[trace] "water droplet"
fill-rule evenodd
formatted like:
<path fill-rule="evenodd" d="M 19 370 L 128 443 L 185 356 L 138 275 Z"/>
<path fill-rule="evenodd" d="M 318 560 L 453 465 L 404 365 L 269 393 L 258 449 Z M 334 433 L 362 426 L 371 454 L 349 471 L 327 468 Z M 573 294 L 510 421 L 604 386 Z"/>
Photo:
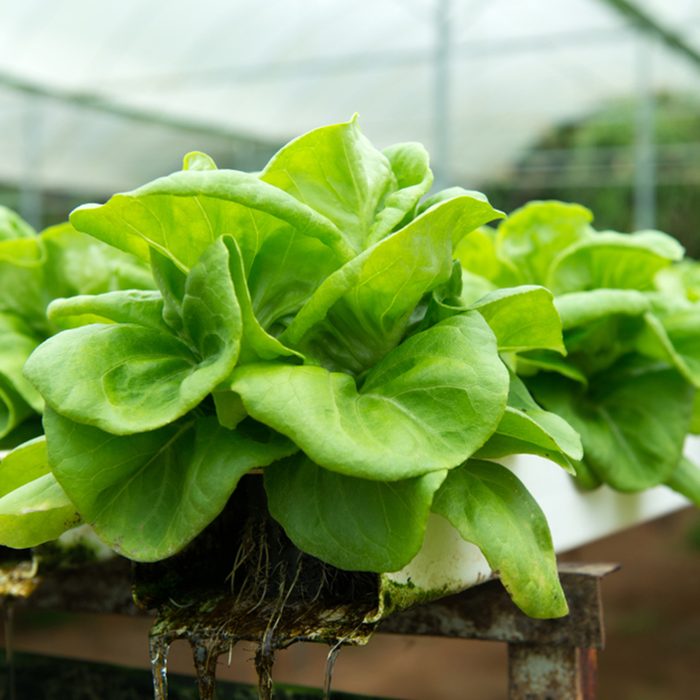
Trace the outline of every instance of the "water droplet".
<path fill-rule="evenodd" d="M 340 641 L 331 647 L 327 656 L 323 690 L 323 700 L 330 700 L 332 681 L 334 667 L 338 656 L 342 648 L 342 641 Z"/>
<path fill-rule="evenodd" d="M 154 692 L 154 700 L 167 700 L 168 694 L 167 671 L 167 664 L 168 654 L 171 642 L 171 638 L 165 635 L 158 634 L 152 635 L 149 639 L 149 647 L 153 680 Z"/>

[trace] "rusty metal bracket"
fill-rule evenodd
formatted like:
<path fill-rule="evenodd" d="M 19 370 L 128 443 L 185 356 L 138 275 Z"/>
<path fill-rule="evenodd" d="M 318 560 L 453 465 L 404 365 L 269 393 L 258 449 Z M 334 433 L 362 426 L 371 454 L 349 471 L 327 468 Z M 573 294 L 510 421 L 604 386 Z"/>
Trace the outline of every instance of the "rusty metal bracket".
<path fill-rule="evenodd" d="M 507 642 L 509 652 L 509 700 L 594 700 L 596 693 L 597 650 L 604 648 L 605 640 L 600 585 L 601 579 L 619 568 L 617 564 L 561 564 L 560 578 L 570 609 L 568 617 L 551 620 L 538 620 L 527 617 L 515 607 L 500 582 L 493 580 L 453 596 L 419 606 L 392 616 L 380 624 L 379 632 L 447 637 Z"/>

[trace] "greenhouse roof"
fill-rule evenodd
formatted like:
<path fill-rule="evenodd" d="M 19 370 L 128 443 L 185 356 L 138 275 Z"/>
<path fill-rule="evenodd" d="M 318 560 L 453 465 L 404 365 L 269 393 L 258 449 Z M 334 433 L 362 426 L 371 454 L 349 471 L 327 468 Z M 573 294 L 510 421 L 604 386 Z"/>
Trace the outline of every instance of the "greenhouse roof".
<path fill-rule="evenodd" d="M 86 0 L 12 0 L 0 4 L 0 109 L 2 152 L 0 180 L 50 189 L 71 189 L 100 194 L 133 187 L 145 180 L 177 168 L 183 152 L 193 149 L 210 151 L 225 166 L 254 168 L 277 146 L 300 132 L 359 113 L 362 128 L 378 146 L 409 139 L 424 142 L 432 153 L 438 175 L 469 185 L 497 176 L 550 125 L 588 113 L 610 99 L 636 95 L 645 90 L 700 94 L 700 6 L 696 0 L 490 0 L 398 0 L 342 2 L 331 0 L 283 0 L 223 2 L 219 0 L 122 0 L 118 3 L 97 3 Z"/>

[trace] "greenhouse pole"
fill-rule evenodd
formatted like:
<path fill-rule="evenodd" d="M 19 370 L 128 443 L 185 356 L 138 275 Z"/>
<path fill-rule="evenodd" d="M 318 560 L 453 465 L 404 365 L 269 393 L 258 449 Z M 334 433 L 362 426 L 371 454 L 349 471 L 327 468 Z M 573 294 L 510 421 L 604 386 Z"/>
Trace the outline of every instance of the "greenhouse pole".
<path fill-rule="evenodd" d="M 451 180 L 450 175 L 451 139 L 450 94 L 451 32 L 450 28 L 451 8 L 451 0 L 436 0 L 435 7 L 435 43 L 434 66 L 434 110 L 433 115 L 436 169 L 435 186 L 437 190 L 444 188 Z"/>
<path fill-rule="evenodd" d="M 19 195 L 19 211 L 22 217 L 37 230 L 41 228 L 43 216 L 42 195 L 39 180 L 39 176 L 42 148 L 42 119 L 41 108 L 36 98 L 32 96 L 26 96 L 22 129 L 23 167 Z"/>
<path fill-rule="evenodd" d="M 655 98 L 653 88 L 653 46 L 651 37 L 641 34 L 636 46 L 637 97 L 638 101 L 635 130 L 635 177 L 634 220 L 636 230 L 653 229 L 656 224 L 656 164 L 655 141 Z"/>
<path fill-rule="evenodd" d="M 654 105 L 652 66 L 652 56 L 655 40 L 692 63 L 696 68 L 700 67 L 700 52 L 680 34 L 672 28 L 662 25 L 654 15 L 638 5 L 634 0 L 601 0 L 637 28 L 640 34 L 638 43 L 636 60 L 637 76 L 638 105 L 636 125 L 635 174 L 635 225 L 637 229 L 654 228 L 656 218 L 656 192 Z"/>

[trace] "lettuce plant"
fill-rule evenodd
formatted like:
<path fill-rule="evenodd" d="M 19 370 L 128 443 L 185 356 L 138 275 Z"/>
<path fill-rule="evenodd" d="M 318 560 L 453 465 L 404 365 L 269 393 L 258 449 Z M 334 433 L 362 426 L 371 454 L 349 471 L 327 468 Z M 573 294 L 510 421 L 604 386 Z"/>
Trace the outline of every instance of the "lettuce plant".
<path fill-rule="evenodd" d="M 69 223 L 52 227 L 38 234 L 17 215 L 4 207 L 0 208 L 0 447 L 13 447 L 34 434 L 42 433 L 37 419 L 43 408 L 43 400 L 31 383 L 23 376 L 22 369 L 27 358 L 42 341 L 59 330 L 62 326 L 48 319 L 46 309 L 53 299 L 80 294 L 106 292 L 110 290 L 139 287 L 154 287 L 146 266 L 133 257 L 77 231 Z"/>
<path fill-rule="evenodd" d="M 539 408 L 513 370 L 520 354 L 564 352 L 561 324 L 550 293 L 538 284 L 516 283 L 455 308 L 462 295 L 462 275 L 454 260 L 456 244 L 501 216 L 480 193 L 460 192 L 424 198 L 432 183 L 427 154 L 419 144 L 399 144 L 379 152 L 352 121 L 312 131 L 286 145 L 259 174 L 221 170 L 203 153 L 188 154 L 182 170 L 97 205 L 82 206 L 70 216 L 74 228 L 150 265 L 157 291 L 113 291 L 56 300 L 48 308 L 49 321 L 66 329 L 44 341 L 25 363 L 25 377 L 46 402 L 45 437 L 17 448 L 3 464 L 0 516 L 13 521 L 15 545 L 53 537 L 80 517 L 119 553 L 139 561 L 155 561 L 176 554 L 219 514 L 244 474 L 262 468 L 270 512 L 299 548 L 335 566 L 350 570 L 385 572 L 401 569 L 418 552 L 431 510 L 447 518 L 465 538 L 479 546 L 518 604 L 531 615 L 548 617 L 566 614 L 566 603 L 558 583 L 550 535 L 542 512 L 520 482 L 504 467 L 490 459 L 514 452 L 545 454 L 567 468 L 582 456 L 578 436 L 564 420 Z M 31 522 L 21 507 L 26 491 L 34 498 Z"/>
<path fill-rule="evenodd" d="M 700 471 L 682 455 L 686 434 L 699 431 L 697 391 L 700 387 L 700 306 L 697 293 L 697 265 L 684 259 L 681 244 L 659 231 L 644 231 L 627 235 L 609 231 L 597 232 L 591 227 L 592 213 L 578 205 L 555 202 L 532 202 L 513 214 L 495 230 L 486 227 L 462 240 L 456 249 L 464 270 L 463 308 L 488 290 L 525 284 L 540 284 L 552 290 L 563 325 L 567 357 L 539 350 L 521 354 L 514 363 L 518 374 L 541 405 L 567 420 L 581 435 L 585 457 L 576 463 L 577 476 L 583 485 L 593 487 L 603 482 L 623 492 L 635 492 L 665 483 L 700 505 Z"/>

